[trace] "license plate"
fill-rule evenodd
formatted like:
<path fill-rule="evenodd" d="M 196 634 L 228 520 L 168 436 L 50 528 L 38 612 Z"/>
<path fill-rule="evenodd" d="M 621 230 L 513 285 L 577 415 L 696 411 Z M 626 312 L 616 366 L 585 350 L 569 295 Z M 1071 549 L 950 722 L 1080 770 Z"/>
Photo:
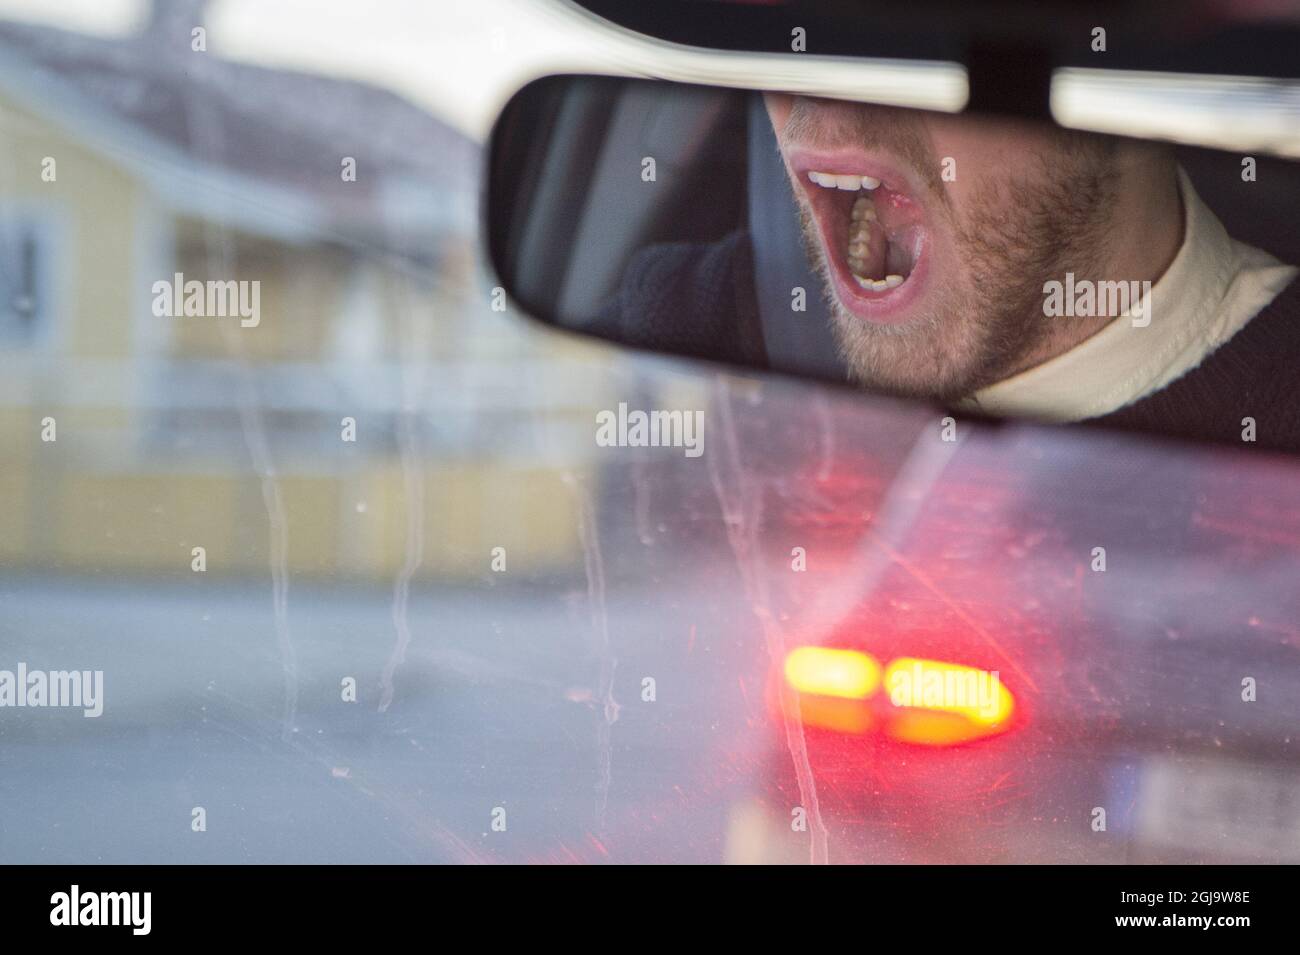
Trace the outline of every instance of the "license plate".
<path fill-rule="evenodd" d="M 1144 764 L 1139 780 L 1135 832 L 1139 843 L 1200 854 L 1210 853 L 1227 859 L 1300 862 L 1300 775 L 1268 764 L 1230 760 L 1195 760 L 1158 757 Z"/>

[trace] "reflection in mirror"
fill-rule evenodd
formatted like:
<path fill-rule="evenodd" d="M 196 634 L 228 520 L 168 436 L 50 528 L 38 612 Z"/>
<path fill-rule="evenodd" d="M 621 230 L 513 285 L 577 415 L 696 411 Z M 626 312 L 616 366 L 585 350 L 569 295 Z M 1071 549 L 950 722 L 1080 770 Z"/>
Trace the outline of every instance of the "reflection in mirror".
<path fill-rule="evenodd" d="M 491 252 L 504 285 L 526 310 L 556 325 L 638 347 L 853 384 L 874 392 L 938 401 L 965 412 L 1063 422 L 1086 421 L 1182 437 L 1300 451 L 1300 411 L 1294 390 L 1300 346 L 1299 230 L 1300 166 L 1280 160 L 1099 135 L 1024 120 L 934 113 L 833 100 L 636 80 L 556 76 L 525 87 L 506 108 L 493 136 L 489 191 Z"/>

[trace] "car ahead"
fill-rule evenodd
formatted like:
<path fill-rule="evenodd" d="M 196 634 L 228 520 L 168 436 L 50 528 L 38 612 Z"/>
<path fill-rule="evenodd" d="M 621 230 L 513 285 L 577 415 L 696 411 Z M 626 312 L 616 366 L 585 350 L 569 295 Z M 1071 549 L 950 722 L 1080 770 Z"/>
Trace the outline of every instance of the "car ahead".
<path fill-rule="evenodd" d="M 862 518 L 857 546 L 832 557 L 821 552 L 819 531 L 797 537 L 807 552 L 857 569 L 862 586 L 824 616 L 819 594 L 785 613 L 768 689 L 774 732 L 773 777 L 781 782 L 745 807 L 745 838 L 782 858 L 904 862 L 1294 862 L 1299 854 L 1293 724 L 1300 679 L 1296 642 L 1294 464 L 1244 453 L 1149 445 L 1108 435 L 1070 436 L 1041 430 L 977 431 L 951 452 L 938 451 L 922 427 L 914 450 L 873 514 Z M 770 576 L 789 579 L 787 554 Z M 1273 702 L 1260 708 L 1266 685 Z"/>
<path fill-rule="evenodd" d="M 1296 638 L 1296 462 L 1286 456 L 1020 423 L 958 422 L 957 441 L 942 441 L 943 421 L 927 410 L 869 399 L 807 395 L 805 386 L 769 385 L 755 391 L 717 388 L 703 430 L 712 489 L 699 488 L 686 455 L 629 473 L 655 562 L 608 568 L 616 593 L 643 572 L 653 597 L 610 619 L 615 634 L 645 614 L 657 632 L 618 664 L 654 677 L 659 693 L 690 684 L 688 710 L 706 693 L 723 711 L 738 703 L 744 726 L 724 718 L 701 727 L 703 746 L 723 760 L 710 770 L 728 817 L 722 857 L 732 862 L 1045 863 L 1271 863 L 1297 860 L 1295 726 L 1300 659 Z M 657 808 L 662 824 L 701 811 L 687 784 L 676 802 Z M 659 649 L 677 644 L 681 662 L 669 672 L 654 666 Z M 708 559 L 675 569 L 686 541 Z M 755 736 L 769 736 L 767 755 L 755 751 Z"/>

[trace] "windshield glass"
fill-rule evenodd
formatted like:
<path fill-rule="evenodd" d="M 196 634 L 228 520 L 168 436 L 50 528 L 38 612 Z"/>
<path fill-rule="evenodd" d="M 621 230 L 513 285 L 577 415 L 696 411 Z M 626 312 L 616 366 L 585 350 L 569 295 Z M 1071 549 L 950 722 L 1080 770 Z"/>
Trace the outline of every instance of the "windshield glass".
<path fill-rule="evenodd" d="M 476 226 L 483 144 L 493 112 L 539 59 L 583 49 L 598 60 L 597 27 L 545 7 L 492 0 L 493 17 L 393 2 L 363 18 L 341 1 L 325 16 L 271 22 L 250 2 L 74 4 L 56 26 L 36 3 L 0 4 L 0 444 L 0 747 L 0 857 L 9 862 L 983 862 L 1300 861 L 1300 803 L 1293 737 L 1300 710 L 1300 472 L 1295 461 L 1258 450 L 1196 447 L 1113 434 L 958 421 L 918 405 L 614 350 L 524 323 L 489 272 Z"/>

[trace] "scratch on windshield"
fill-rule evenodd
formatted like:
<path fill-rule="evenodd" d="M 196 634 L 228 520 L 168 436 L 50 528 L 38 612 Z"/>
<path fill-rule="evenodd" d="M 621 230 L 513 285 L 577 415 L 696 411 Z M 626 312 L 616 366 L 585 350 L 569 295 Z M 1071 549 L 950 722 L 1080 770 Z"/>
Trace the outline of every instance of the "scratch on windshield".
<path fill-rule="evenodd" d="M 380 712 L 385 712 L 391 704 L 395 691 L 394 680 L 397 669 L 403 664 L 411 638 L 409 619 L 409 593 L 411 580 L 423 562 L 425 521 L 423 465 L 419 440 L 417 399 L 423 384 L 425 347 L 431 321 L 418 321 L 412 303 L 403 295 L 398 310 L 405 320 L 401 322 L 404 355 L 419 356 L 414 369 L 406 359 L 399 363 L 402 392 L 402 408 L 399 431 L 400 455 L 403 474 L 406 520 L 406 532 L 403 564 L 394 583 L 391 616 L 396 633 L 396 641 L 382 674 Z"/>
<path fill-rule="evenodd" d="M 565 472 L 564 479 L 578 501 L 578 530 L 584 553 L 584 562 L 588 588 L 588 601 L 600 670 L 597 696 L 601 709 L 601 717 L 597 727 L 599 754 L 597 789 L 598 798 L 597 809 L 598 828 L 604 830 L 611 779 L 611 733 L 613 724 L 618 720 L 620 708 L 613 695 L 613 677 L 618 662 L 612 651 L 609 637 L 604 566 L 590 493 L 571 472 Z"/>
<path fill-rule="evenodd" d="M 255 384 L 236 326 L 220 324 L 221 335 L 238 371 L 237 403 L 242 434 L 255 472 L 259 477 L 263 502 L 268 516 L 268 558 L 271 576 L 274 629 L 282 667 L 284 687 L 281 735 L 283 740 L 290 740 L 296 724 L 299 674 L 297 657 L 288 620 L 288 597 L 290 578 L 288 568 L 289 522 L 266 436 Z M 224 141 L 218 116 L 200 97 L 191 95 L 184 115 L 199 155 L 215 158 L 221 154 Z M 217 217 L 204 219 L 202 230 L 209 274 L 233 274 L 230 231 Z"/>
<path fill-rule="evenodd" d="M 743 467 L 730 401 L 730 392 L 725 378 L 719 375 L 714 382 L 714 403 L 722 434 L 722 452 L 706 455 L 711 480 L 722 511 L 727 537 L 737 562 L 746 596 L 762 628 L 768 653 L 774 664 L 779 665 L 786 655 L 785 635 L 772 612 L 766 575 L 761 563 L 757 537 L 762 518 L 763 485 Z M 801 800 L 810 824 L 810 863 L 828 864 L 828 832 L 821 816 L 817 790 L 810 763 L 797 699 L 787 700 L 787 694 L 779 694 L 786 739 L 795 768 Z"/>

